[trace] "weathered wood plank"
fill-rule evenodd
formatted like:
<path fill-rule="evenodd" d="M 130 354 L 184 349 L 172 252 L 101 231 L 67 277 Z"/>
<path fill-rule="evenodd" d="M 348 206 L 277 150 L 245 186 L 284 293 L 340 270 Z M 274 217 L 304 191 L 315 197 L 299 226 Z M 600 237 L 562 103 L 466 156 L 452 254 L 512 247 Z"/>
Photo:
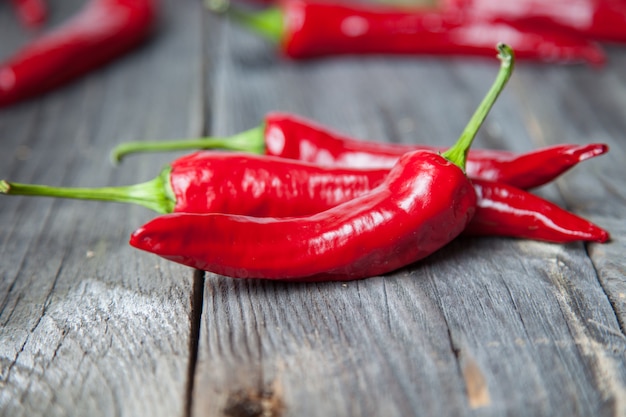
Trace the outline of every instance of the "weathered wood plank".
<path fill-rule="evenodd" d="M 571 176 L 540 192 L 611 229 L 616 238 L 610 245 L 559 245 L 495 238 L 459 240 L 425 261 L 388 276 L 356 282 L 300 285 L 234 280 L 207 274 L 193 405 L 194 415 L 322 415 L 528 415 L 575 416 L 623 414 L 626 373 L 624 362 L 625 339 L 614 309 L 614 297 L 624 293 L 607 290 L 607 280 L 624 286 L 622 220 L 623 200 L 607 197 L 593 176 L 573 193 L 562 189 L 575 186 Z M 305 115 L 354 136 L 379 140 L 447 145 L 453 142 L 496 75 L 497 63 L 465 60 L 350 58 L 302 63 L 288 62 L 275 57 L 271 48 L 241 30 L 227 25 L 220 41 L 212 98 L 213 134 L 232 134 L 257 124 L 268 110 L 284 110 Z M 562 112 L 558 95 L 565 91 L 551 78 L 563 76 L 590 89 L 596 74 L 587 69 L 519 66 L 513 86 L 504 93 L 477 139 L 476 146 L 525 151 L 548 143 L 590 141 L 588 137 L 570 137 L 570 119 L 593 123 L 595 98 L 560 96 L 574 100 L 591 100 L 583 115 Z M 588 161 L 575 172 L 613 172 L 614 183 L 625 177 L 624 166 L 606 167 L 607 161 Z M 617 64 L 606 71 L 607 92 L 617 101 L 626 89 L 611 82 L 622 68 Z M 619 115 L 605 105 L 601 110 L 610 123 L 618 123 Z M 553 140 L 537 133 L 551 129 Z M 596 97 L 598 107 L 612 99 Z M 594 194 L 603 204 L 592 204 Z"/>
<path fill-rule="evenodd" d="M 189 270 L 134 251 L 126 244 L 131 231 L 153 215 L 145 209 L 118 204 L 10 197 L 2 197 L 0 217 L 0 415 L 12 416 L 63 415 L 185 415 L 191 343 L 193 276 Z M 69 86 L 36 100 L 0 111 L 0 177 L 16 181 L 72 186 L 126 185 L 155 177 L 168 157 L 138 158 L 117 168 L 108 163 L 108 151 L 120 141 L 127 139 L 199 135 L 202 123 L 201 92 L 202 64 L 200 7 L 196 2 L 165 2 L 159 36 L 143 48 Z M 64 2 L 66 15 L 58 11 L 59 2 L 50 2 L 61 21 L 81 2 Z M 3 54 L 16 44 L 2 44 Z"/>
<path fill-rule="evenodd" d="M 572 143 L 604 142 L 610 146 L 610 152 L 599 159 L 586 162 L 580 167 L 569 172 L 557 182 L 558 189 L 568 207 L 574 211 L 591 219 L 612 232 L 612 242 L 605 245 L 589 245 L 587 249 L 602 285 L 614 309 L 623 332 L 626 321 L 626 269 L 623 262 L 625 250 L 626 213 L 624 206 L 626 199 L 625 170 L 623 162 L 626 155 L 624 144 L 624 134 L 626 127 L 626 112 L 623 105 L 626 101 L 626 82 L 622 74 L 626 59 L 626 54 L 621 50 L 613 49 L 610 67 L 600 71 L 585 69 L 565 72 L 547 71 L 543 77 L 523 74 L 518 90 L 521 104 L 527 109 L 527 116 L 535 128 L 534 136 L 537 141 L 549 144 L 556 143 L 566 138 Z M 540 90 L 549 86 L 551 93 L 540 96 L 529 94 L 529 89 L 522 87 L 522 83 L 528 85 L 532 83 Z"/>

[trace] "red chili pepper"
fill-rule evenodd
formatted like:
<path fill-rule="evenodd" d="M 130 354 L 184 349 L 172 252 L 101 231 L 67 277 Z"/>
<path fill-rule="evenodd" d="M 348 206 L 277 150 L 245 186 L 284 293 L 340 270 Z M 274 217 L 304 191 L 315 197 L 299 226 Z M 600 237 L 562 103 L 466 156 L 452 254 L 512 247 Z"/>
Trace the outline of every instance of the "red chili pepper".
<path fill-rule="evenodd" d="M 359 170 L 344 168 L 325 167 L 282 158 L 232 153 L 198 152 L 176 159 L 155 178 L 147 182 L 129 186 L 92 188 L 53 187 L 42 185 L 24 184 L 0 181 L 0 193 L 15 195 L 43 196 L 132 203 L 146 207 L 160 213 L 185 212 L 200 213 L 215 212 L 263 217 L 282 217 L 307 215 L 319 212 L 367 192 L 381 183 L 388 173 L 389 169 L 371 170 Z"/>
<path fill-rule="evenodd" d="M 389 171 L 385 169 L 368 169 L 331 168 L 278 158 L 247 155 L 198 152 L 179 159 L 173 164 L 170 174 L 171 187 L 175 196 L 174 212 L 239 214 L 255 217 L 295 217 L 318 213 L 365 194 L 383 183 Z M 509 185 L 483 180 L 472 180 L 478 198 L 477 209 L 464 234 L 475 236 L 504 236 L 556 242 L 585 241 L 607 242 L 609 234 L 600 227 L 537 196 Z"/>
<path fill-rule="evenodd" d="M 187 140 L 127 142 L 116 147 L 112 152 L 112 159 L 117 162 L 127 155 L 135 152 L 195 149 L 221 149 L 269 155 L 329 166 L 355 168 L 390 168 L 403 153 L 418 150 L 442 151 L 443 148 L 424 145 L 409 145 L 367 141 L 351 138 L 301 117 L 280 113 L 270 113 L 262 125 L 229 138 L 204 138 Z M 524 189 L 537 187 L 550 181 L 580 162 L 608 151 L 608 146 L 604 144 L 561 144 L 518 155 L 508 151 L 484 150 L 469 150 L 466 168 L 467 175 L 472 178 L 505 183 Z"/>
<path fill-rule="evenodd" d="M 551 242 L 592 241 L 603 243 L 610 239 L 609 233 L 596 225 L 537 196 L 523 191 L 509 185 L 475 180 L 473 182 L 478 198 L 478 205 L 476 214 L 464 232 L 472 236 L 497 236 L 520 237 Z"/>
<path fill-rule="evenodd" d="M 516 58 L 561 63 L 574 63 L 587 62 L 597 65 L 604 64 L 605 55 L 599 46 L 578 35 L 563 33 L 549 28 L 529 30 L 512 22 L 489 21 L 473 15 L 443 8 L 419 8 L 411 9 L 364 3 L 342 4 L 326 1 L 283 0 L 278 7 L 271 7 L 259 12 L 252 12 L 230 7 L 225 10 L 247 27 L 267 37 L 279 45 L 286 56 L 297 59 L 344 54 L 464 55 L 469 56 L 490 56 L 493 44 L 500 41 L 510 43 L 516 53 Z"/>
<path fill-rule="evenodd" d="M 11 0 L 20 19 L 25 26 L 31 28 L 38 28 L 43 24 L 47 17 L 47 6 L 43 0 Z"/>
<path fill-rule="evenodd" d="M 476 132 L 510 75 L 513 64 L 513 53 L 506 45 L 498 45 L 501 68 L 496 81 L 456 144 L 442 155 L 429 151 L 417 151 L 403 155 L 390 171 L 384 182 L 368 193 L 312 216 L 282 219 L 216 214 L 177 213 L 156 218 L 132 234 L 130 244 L 182 264 L 237 278 L 257 278 L 307 281 L 359 279 L 387 273 L 424 258 L 444 246 L 464 230 L 475 211 L 476 197 L 472 184 L 464 173 L 466 157 Z"/>
<path fill-rule="evenodd" d="M 484 150 L 474 155 L 472 171 L 467 171 L 471 178 L 480 179 L 503 183 L 522 189 L 534 188 L 545 184 L 562 174 L 580 162 L 607 152 L 609 148 L 606 144 L 595 143 L 583 145 L 569 144 L 559 144 L 522 154 L 507 153 L 502 151 L 494 151 Z"/>
<path fill-rule="evenodd" d="M 237 277 L 304 280 L 341 280 L 358 279 L 389 272 L 427 256 L 447 244 L 465 229 L 476 209 L 476 193 L 464 170 L 468 151 L 477 131 L 511 74 L 514 62 L 513 51 L 506 45 L 498 44 L 501 67 L 496 80 L 455 145 L 442 154 L 426 151 L 417 151 L 403 155 L 391 170 L 382 184 L 368 193 L 313 216 L 283 219 L 215 214 L 176 213 L 157 218 L 134 233 L 130 244 L 182 263 Z M 284 247 L 286 258 L 277 263 L 276 256 Z M 215 239 L 208 242 L 206 232 Z M 0 183 L 2 189 L 8 184 Z"/>
<path fill-rule="evenodd" d="M 133 48 L 146 39 L 151 32 L 156 15 L 156 3 L 152 0 L 90 0 L 78 14 L 57 29 L 37 39 L 19 51 L 0 66 L 0 107 L 9 105 L 21 100 L 31 98 L 60 86 L 110 61 Z"/>
<path fill-rule="evenodd" d="M 0 191 L 8 194 L 46 196 L 123 202 L 139 204 L 161 213 L 181 212 L 192 213 L 217 213 L 245 215 L 255 217 L 295 217 L 315 214 L 367 193 L 382 183 L 388 174 L 389 169 L 358 169 L 326 167 L 277 157 L 200 151 L 177 159 L 156 178 L 146 183 L 125 187 L 110 187 L 91 189 L 63 188 L 4 182 L 0 180 Z M 463 234 L 478 236 L 504 236 L 558 242 L 567 242 L 575 240 L 605 242 L 609 234 L 599 227 L 539 197 L 509 185 L 483 180 L 472 180 L 478 199 L 476 213 Z"/>
<path fill-rule="evenodd" d="M 514 23 L 522 25 L 530 29 L 550 27 L 560 30 L 578 34 L 595 40 L 621 42 L 626 42 L 626 3 L 621 0 L 563 0 L 559 1 L 525 0 L 506 1 L 492 0 L 445 0 L 444 3 L 447 8 L 456 9 L 472 15 L 478 15 L 488 19 Z"/>
<path fill-rule="evenodd" d="M 154 219 L 132 234 L 130 245 L 185 265 L 236 278 L 256 278 L 309 281 L 332 280 L 354 280 L 387 273 L 424 258 L 447 244 L 463 231 L 475 212 L 476 196 L 470 182 L 457 165 L 434 153 L 427 151 L 417 151 L 402 156 L 382 185 L 366 194 L 312 216 L 293 218 L 258 218 L 217 213 L 201 214 L 184 213 L 168 214 Z"/>

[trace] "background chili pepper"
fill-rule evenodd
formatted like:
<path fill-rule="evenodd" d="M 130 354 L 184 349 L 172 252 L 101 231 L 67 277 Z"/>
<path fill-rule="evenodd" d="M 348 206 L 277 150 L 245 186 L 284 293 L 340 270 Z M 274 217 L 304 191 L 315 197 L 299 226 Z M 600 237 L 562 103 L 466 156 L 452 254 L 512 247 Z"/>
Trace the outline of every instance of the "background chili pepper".
<path fill-rule="evenodd" d="M 38 38 L 20 50 L 0 66 L 0 108 L 25 99 L 31 98 L 60 86 L 98 67 L 127 52 L 145 40 L 152 31 L 157 9 L 155 0 L 90 0 L 83 9 L 67 22 L 49 33 Z"/>
<path fill-rule="evenodd" d="M 419 54 L 442 55 L 490 56 L 493 44 L 503 42 L 511 44 L 519 59 L 539 60 L 554 63 L 573 63 L 588 62 L 598 66 L 604 63 L 605 55 L 599 46 L 574 33 L 566 33 L 548 28 L 530 30 L 514 22 L 502 22 L 482 19 L 472 14 L 461 13 L 454 9 L 432 8 L 416 8 L 412 9 L 363 3 L 335 3 L 320 1 L 284 0 L 276 7 L 271 7 L 259 12 L 252 12 L 239 8 L 223 6 L 218 9 L 224 10 L 241 23 L 279 45 L 286 56 L 297 59 L 343 54 L 394 54 L 415 55 Z"/>
<path fill-rule="evenodd" d="M 390 168 L 403 153 L 419 149 L 442 151 L 442 148 L 424 145 L 407 145 L 368 141 L 351 138 L 298 116 L 275 112 L 267 115 L 263 125 L 249 130 L 229 138 L 205 138 L 186 140 L 129 142 L 121 144 L 112 151 L 112 160 L 118 161 L 128 154 L 138 152 L 195 149 L 223 149 L 270 155 L 328 166 L 358 168 Z M 472 178 L 506 183 L 524 189 L 540 186 L 550 181 L 580 162 L 608 151 L 608 146 L 604 144 L 561 144 L 521 154 L 498 150 L 469 150 L 465 172 Z"/>
<path fill-rule="evenodd" d="M 568 1 L 518 0 L 509 2 L 496 0 L 445 0 L 443 3 L 445 7 L 462 11 L 471 15 L 479 15 L 486 19 L 517 23 L 532 29 L 554 28 L 565 33 L 573 33 L 597 40 L 616 42 L 626 42 L 626 3 L 620 0 L 586 0 Z"/>
<path fill-rule="evenodd" d="M 282 158 L 245 154 L 205 152 L 201 151 L 177 159 L 156 178 L 149 182 L 128 187 L 107 187 L 99 189 L 60 188 L 0 182 L 0 193 L 20 194 L 126 202 L 142 205 L 162 213 L 172 212 L 241 214 L 256 217 L 293 217 L 315 214 L 367 193 L 382 183 L 389 171 L 385 169 L 357 169 L 325 167 Z M 476 213 L 463 234 L 485 236 L 504 236 L 558 242 L 567 242 L 576 240 L 605 242 L 608 238 L 608 233 L 596 225 L 536 196 L 511 186 L 490 181 L 472 180 L 478 197 Z"/>
<path fill-rule="evenodd" d="M 11 0 L 14 7 L 21 22 L 28 28 L 38 28 L 43 24 L 47 17 L 47 7 L 44 0 Z"/>

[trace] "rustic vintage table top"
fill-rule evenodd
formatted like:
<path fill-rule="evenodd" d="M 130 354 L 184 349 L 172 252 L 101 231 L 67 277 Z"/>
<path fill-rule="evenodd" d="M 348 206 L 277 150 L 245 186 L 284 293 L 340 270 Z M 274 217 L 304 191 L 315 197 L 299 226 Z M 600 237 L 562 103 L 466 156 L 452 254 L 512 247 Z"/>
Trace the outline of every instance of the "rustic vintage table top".
<path fill-rule="evenodd" d="M 626 416 L 626 261 L 626 48 L 611 47 L 606 68 L 520 64 L 477 138 L 475 146 L 523 151 L 550 144 L 604 142 L 612 147 L 607 155 L 585 162 L 538 192 L 561 205 L 600 224 L 613 234 L 608 244 L 553 244 L 501 238 L 464 238 L 423 261 L 387 276 L 346 283 L 293 284 L 235 280 L 198 272 L 130 248 L 128 234 L 155 214 L 145 209 L 121 204 L 0 196 L 0 414 L 8 416 L 477 416 Z M 418 58 L 340 58 L 298 63 L 279 58 L 268 44 L 234 25 L 203 11 L 200 1 L 164 0 L 158 37 L 134 53 L 54 93 L 0 111 L 0 179 L 68 186 L 124 185 L 150 179 L 177 153 L 134 156 L 115 168 L 108 160 L 108 151 L 121 141 L 234 134 L 259 124 L 266 112 L 280 110 L 301 114 L 349 135 L 374 140 L 451 145 L 496 75 L 497 60 Z M 5 2 L 0 5 L 0 55 L 4 57 L 29 39 Z M 52 23 L 64 20 L 82 1 L 50 1 L 54 6 Z"/>

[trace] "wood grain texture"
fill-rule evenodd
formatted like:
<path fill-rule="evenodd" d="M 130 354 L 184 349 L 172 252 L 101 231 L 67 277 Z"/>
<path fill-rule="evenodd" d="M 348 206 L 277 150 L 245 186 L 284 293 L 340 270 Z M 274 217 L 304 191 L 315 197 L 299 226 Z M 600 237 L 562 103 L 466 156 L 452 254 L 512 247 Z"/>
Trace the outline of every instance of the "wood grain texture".
<path fill-rule="evenodd" d="M 0 416 L 36 416 L 183 415 L 186 407 L 192 310 L 192 272 L 130 249 L 127 243 L 130 232 L 153 216 L 145 209 L 119 204 L 13 197 L 2 197 L 0 217 Z M 126 185 L 154 177 L 168 158 L 138 159 L 117 168 L 109 163 L 108 152 L 119 141 L 148 137 L 198 135 L 202 121 L 200 84 L 202 67 L 199 8 L 196 3 L 163 2 L 165 19 L 161 24 L 158 37 L 141 49 L 76 82 L 39 99 L 0 110 L 0 177 L 15 181 L 71 186 Z M 60 22 L 79 7 L 80 2 L 59 2 L 67 7 L 60 11 L 58 2 L 49 2 Z M 2 54 L 8 54 L 17 44 L 2 44 Z"/>

